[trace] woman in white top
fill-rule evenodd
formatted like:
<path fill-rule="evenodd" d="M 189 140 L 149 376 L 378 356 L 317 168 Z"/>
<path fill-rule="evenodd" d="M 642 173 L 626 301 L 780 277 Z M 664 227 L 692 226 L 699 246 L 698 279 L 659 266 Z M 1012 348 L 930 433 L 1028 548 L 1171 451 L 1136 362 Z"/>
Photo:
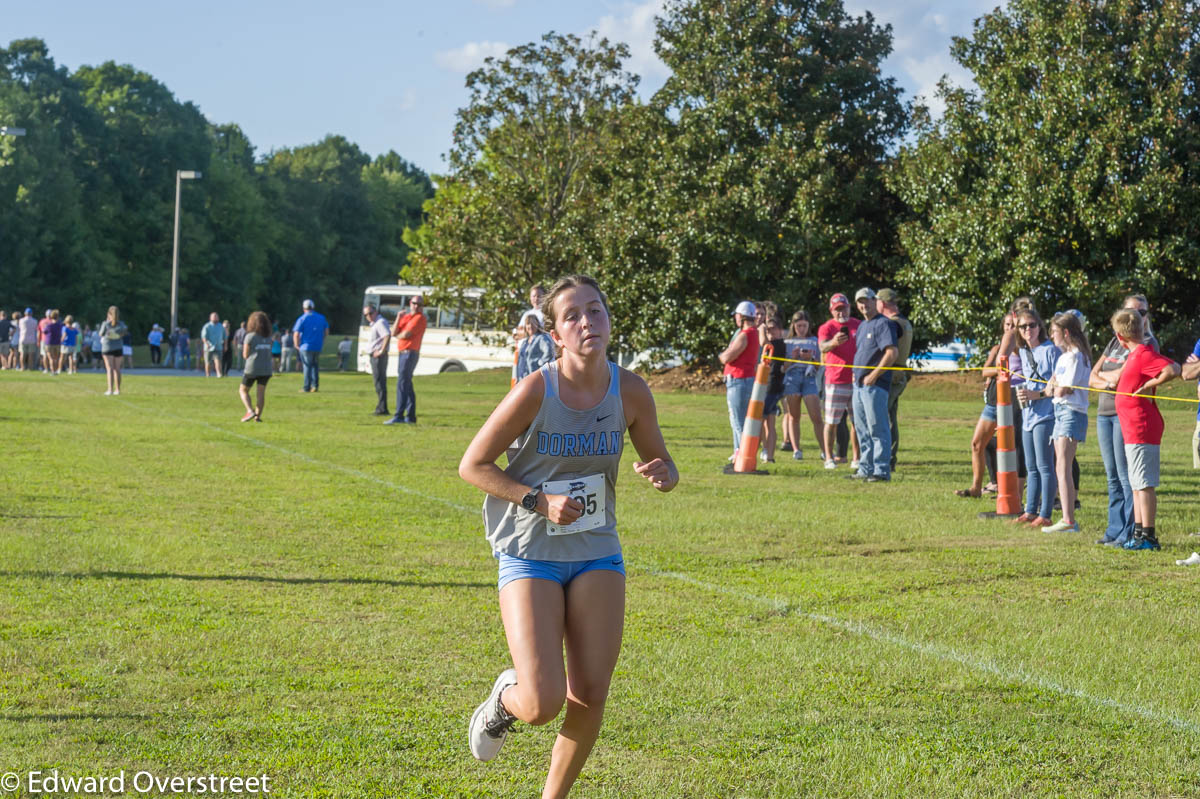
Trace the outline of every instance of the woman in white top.
<path fill-rule="evenodd" d="M 1050 330 L 1051 339 L 1062 352 L 1055 365 L 1053 375 L 1046 387 L 1053 392 L 1054 423 L 1051 437 L 1055 450 L 1058 486 L 1062 509 L 1062 517 L 1059 522 L 1041 528 L 1045 533 L 1080 532 L 1074 516 L 1075 501 L 1077 492 L 1071 471 L 1066 465 L 1074 460 L 1078 444 L 1086 439 L 1088 399 L 1087 389 L 1091 367 L 1089 343 L 1077 310 L 1057 314 L 1051 321 Z"/>
<path fill-rule="evenodd" d="M 596 741 L 622 638 L 625 597 L 624 565 L 616 532 L 614 486 L 625 430 L 643 462 L 634 462 L 633 469 L 659 491 L 672 491 L 680 478 L 660 433 L 652 394 L 641 378 L 609 362 L 606 349 L 611 335 L 607 301 L 593 278 L 577 275 L 560 279 L 542 302 L 544 317 L 562 356 L 515 385 L 477 433 L 460 462 L 459 475 L 488 494 L 485 509 L 489 545 L 499 561 L 499 602 L 513 668 L 503 671 L 471 718 L 469 737 L 472 754 L 481 761 L 495 758 L 513 721 L 543 726 L 555 719 L 566 702 L 566 714 L 553 750 L 542 797 L 566 797 Z M 495 462 L 516 440 L 518 445 L 505 470 Z"/>

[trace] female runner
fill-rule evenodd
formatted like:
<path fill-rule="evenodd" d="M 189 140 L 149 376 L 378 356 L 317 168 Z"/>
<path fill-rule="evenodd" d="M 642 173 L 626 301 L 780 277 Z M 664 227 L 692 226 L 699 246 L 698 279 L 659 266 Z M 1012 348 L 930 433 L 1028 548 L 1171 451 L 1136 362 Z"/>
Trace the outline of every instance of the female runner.
<path fill-rule="evenodd" d="M 596 741 L 622 638 L 625 585 L 623 558 L 616 528 L 614 488 L 626 429 L 641 460 L 632 466 L 659 491 L 672 491 L 680 477 L 662 438 L 651 393 L 643 380 L 607 360 L 610 320 L 605 297 L 594 278 L 577 275 L 561 278 L 546 296 L 541 309 L 561 357 L 521 380 L 492 413 L 463 455 L 459 476 L 486 492 L 484 515 L 487 539 L 499 562 L 499 603 L 513 667 L 499 674 L 488 697 L 472 714 L 468 735 L 473 756 L 485 761 L 495 757 L 514 721 L 543 726 L 556 718 L 565 700 L 567 713 L 554 746 L 542 797 L 565 797 Z M 518 446 L 503 471 L 494 462 L 516 439 Z"/>

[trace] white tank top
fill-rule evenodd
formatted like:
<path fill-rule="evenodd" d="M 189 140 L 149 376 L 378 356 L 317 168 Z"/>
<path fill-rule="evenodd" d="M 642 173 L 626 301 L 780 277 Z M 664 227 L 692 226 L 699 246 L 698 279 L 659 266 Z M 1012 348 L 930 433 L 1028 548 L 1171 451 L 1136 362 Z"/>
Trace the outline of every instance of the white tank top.
<path fill-rule="evenodd" d="M 486 536 L 494 552 L 526 559 L 566 562 L 596 559 L 618 554 L 621 550 L 616 528 L 615 487 L 626 427 L 620 391 L 620 368 L 609 361 L 610 385 L 603 399 L 594 408 L 578 410 L 567 407 L 559 397 L 557 360 L 540 368 L 546 390 L 538 414 L 510 453 L 510 461 L 504 472 L 522 484 L 543 487 L 547 482 L 560 484 L 549 493 L 571 494 L 586 505 L 581 527 L 591 527 L 574 533 L 550 524 L 545 516 L 489 495 L 485 497 L 483 511 Z"/>

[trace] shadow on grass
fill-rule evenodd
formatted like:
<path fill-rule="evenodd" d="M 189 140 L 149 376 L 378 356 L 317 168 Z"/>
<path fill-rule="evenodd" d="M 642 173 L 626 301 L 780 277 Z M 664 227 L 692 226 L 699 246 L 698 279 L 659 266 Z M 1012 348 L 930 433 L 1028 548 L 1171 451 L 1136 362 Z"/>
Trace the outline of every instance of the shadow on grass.
<path fill-rule="evenodd" d="M 355 585 L 375 585 L 393 587 L 439 588 L 495 588 L 495 582 L 474 582 L 398 580 L 350 577 L 340 578 L 302 577 L 278 577 L 255 575 L 216 574 L 216 575 L 106 571 L 63 573 L 44 571 L 0 571 L 0 577 L 28 578 L 154 580 L 215 581 L 231 581 L 276 583 L 300 585 L 323 585 L 332 584 Z"/>

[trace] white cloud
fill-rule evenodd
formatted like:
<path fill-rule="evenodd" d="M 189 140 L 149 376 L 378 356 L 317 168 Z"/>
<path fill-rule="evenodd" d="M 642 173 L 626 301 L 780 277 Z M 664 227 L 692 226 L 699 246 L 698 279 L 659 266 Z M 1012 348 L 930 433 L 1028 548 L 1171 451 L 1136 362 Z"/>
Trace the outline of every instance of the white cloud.
<path fill-rule="evenodd" d="M 970 73 L 953 60 L 950 54 L 951 38 L 955 36 L 970 37 L 974 20 L 1003 4 L 1003 0 L 963 0 L 953 3 L 942 0 L 885 0 L 874 4 L 871 10 L 878 25 L 891 24 L 893 29 L 893 52 L 883 65 L 883 70 L 895 76 L 906 91 L 908 99 L 921 98 L 936 119 L 944 110 L 944 104 L 934 97 L 939 80 L 945 75 L 956 85 L 970 87 L 974 85 Z M 868 10 L 859 4 L 862 0 L 852 0 L 846 4 L 846 12 L 856 17 Z"/>
<path fill-rule="evenodd" d="M 663 12 L 664 0 L 648 0 L 639 4 L 627 3 L 618 14 L 604 16 L 595 27 L 596 33 L 614 42 L 623 42 L 629 46 L 631 55 L 625 65 L 627 70 L 643 77 L 643 91 L 647 82 L 658 84 L 668 76 L 668 68 L 655 54 L 653 46 L 656 33 L 655 17 Z"/>
<path fill-rule="evenodd" d="M 418 97 L 416 92 L 411 89 L 405 89 L 396 100 L 396 107 L 398 111 L 405 112 L 414 110 L 417 106 Z"/>
<path fill-rule="evenodd" d="M 503 42 L 480 41 L 468 43 L 458 48 L 438 52 L 434 56 L 435 63 L 440 67 L 448 71 L 465 74 L 482 66 L 484 61 L 488 57 L 503 57 L 511 46 Z"/>

